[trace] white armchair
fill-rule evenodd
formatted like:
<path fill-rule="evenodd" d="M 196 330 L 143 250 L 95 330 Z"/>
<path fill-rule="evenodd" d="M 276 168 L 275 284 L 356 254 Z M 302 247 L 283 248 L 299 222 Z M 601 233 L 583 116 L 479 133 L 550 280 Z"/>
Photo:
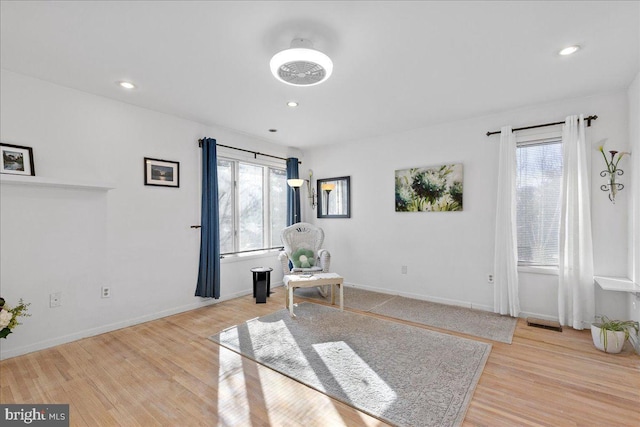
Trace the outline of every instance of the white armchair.
<path fill-rule="evenodd" d="M 281 239 L 284 246 L 284 251 L 279 254 L 279 259 L 282 264 L 284 275 L 292 274 L 320 273 L 329 271 L 330 261 L 330 252 L 321 248 L 324 238 L 324 231 L 320 228 L 308 223 L 296 223 L 284 229 L 281 233 Z M 290 268 L 290 260 L 293 267 L 294 268 Z"/>

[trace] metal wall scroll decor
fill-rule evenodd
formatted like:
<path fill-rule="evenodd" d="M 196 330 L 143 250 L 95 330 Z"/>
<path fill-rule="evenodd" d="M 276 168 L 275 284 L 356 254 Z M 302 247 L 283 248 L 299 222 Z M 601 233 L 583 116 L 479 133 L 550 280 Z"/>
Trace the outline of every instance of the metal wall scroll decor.
<path fill-rule="evenodd" d="M 610 158 L 608 158 L 604 151 L 604 146 L 600 146 L 599 150 L 602 154 L 606 164 L 607 169 L 600 172 L 600 176 L 607 178 L 607 183 L 600 186 L 601 191 L 609 192 L 608 198 L 614 203 L 617 193 L 623 189 L 624 189 L 624 185 L 617 181 L 617 177 L 621 176 L 625 173 L 622 169 L 618 168 L 618 164 L 624 155 L 631 154 L 627 152 L 619 152 L 615 150 L 609 150 Z"/>

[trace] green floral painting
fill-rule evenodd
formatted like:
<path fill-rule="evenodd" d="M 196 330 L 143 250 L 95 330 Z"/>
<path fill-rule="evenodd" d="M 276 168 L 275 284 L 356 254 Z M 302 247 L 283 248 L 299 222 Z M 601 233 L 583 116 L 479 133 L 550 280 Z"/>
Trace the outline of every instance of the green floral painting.
<path fill-rule="evenodd" d="M 440 166 L 408 169 L 395 171 L 395 211 L 400 212 L 463 211 L 463 164 L 449 164 Z"/>

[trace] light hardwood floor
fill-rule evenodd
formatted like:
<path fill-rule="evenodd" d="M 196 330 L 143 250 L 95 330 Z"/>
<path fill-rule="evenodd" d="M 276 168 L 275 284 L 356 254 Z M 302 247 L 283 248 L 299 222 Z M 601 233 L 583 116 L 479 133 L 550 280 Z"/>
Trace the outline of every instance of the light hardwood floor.
<path fill-rule="evenodd" d="M 283 288 L 277 288 L 266 304 L 257 304 L 248 296 L 10 359 L 0 362 L 0 403 L 70 403 L 71 425 L 86 426 L 196 426 L 386 426 L 382 422 L 223 348 L 208 339 L 214 332 L 285 307 Z M 483 340 L 492 344 L 493 348 L 466 415 L 464 426 L 640 426 L 640 358 L 627 344 L 621 355 L 608 355 L 593 348 L 589 332 L 566 329 L 562 333 L 529 327 L 520 319 L 511 345 Z"/>

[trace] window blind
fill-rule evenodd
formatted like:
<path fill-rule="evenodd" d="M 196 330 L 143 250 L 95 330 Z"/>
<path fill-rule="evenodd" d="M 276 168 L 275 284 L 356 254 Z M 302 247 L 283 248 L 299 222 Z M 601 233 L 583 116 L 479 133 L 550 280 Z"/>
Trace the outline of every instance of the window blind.
<path fill-rule="evenodd" d="M 559 231 L 561 208 L 560 197 L 563 165 L 561 140 L 556 139 L 519 144 L 517 150 L 516 202 L 517 212 L 518 260 L 520 265 L 543 266 L 558 265 L 559 241 Z"/>

